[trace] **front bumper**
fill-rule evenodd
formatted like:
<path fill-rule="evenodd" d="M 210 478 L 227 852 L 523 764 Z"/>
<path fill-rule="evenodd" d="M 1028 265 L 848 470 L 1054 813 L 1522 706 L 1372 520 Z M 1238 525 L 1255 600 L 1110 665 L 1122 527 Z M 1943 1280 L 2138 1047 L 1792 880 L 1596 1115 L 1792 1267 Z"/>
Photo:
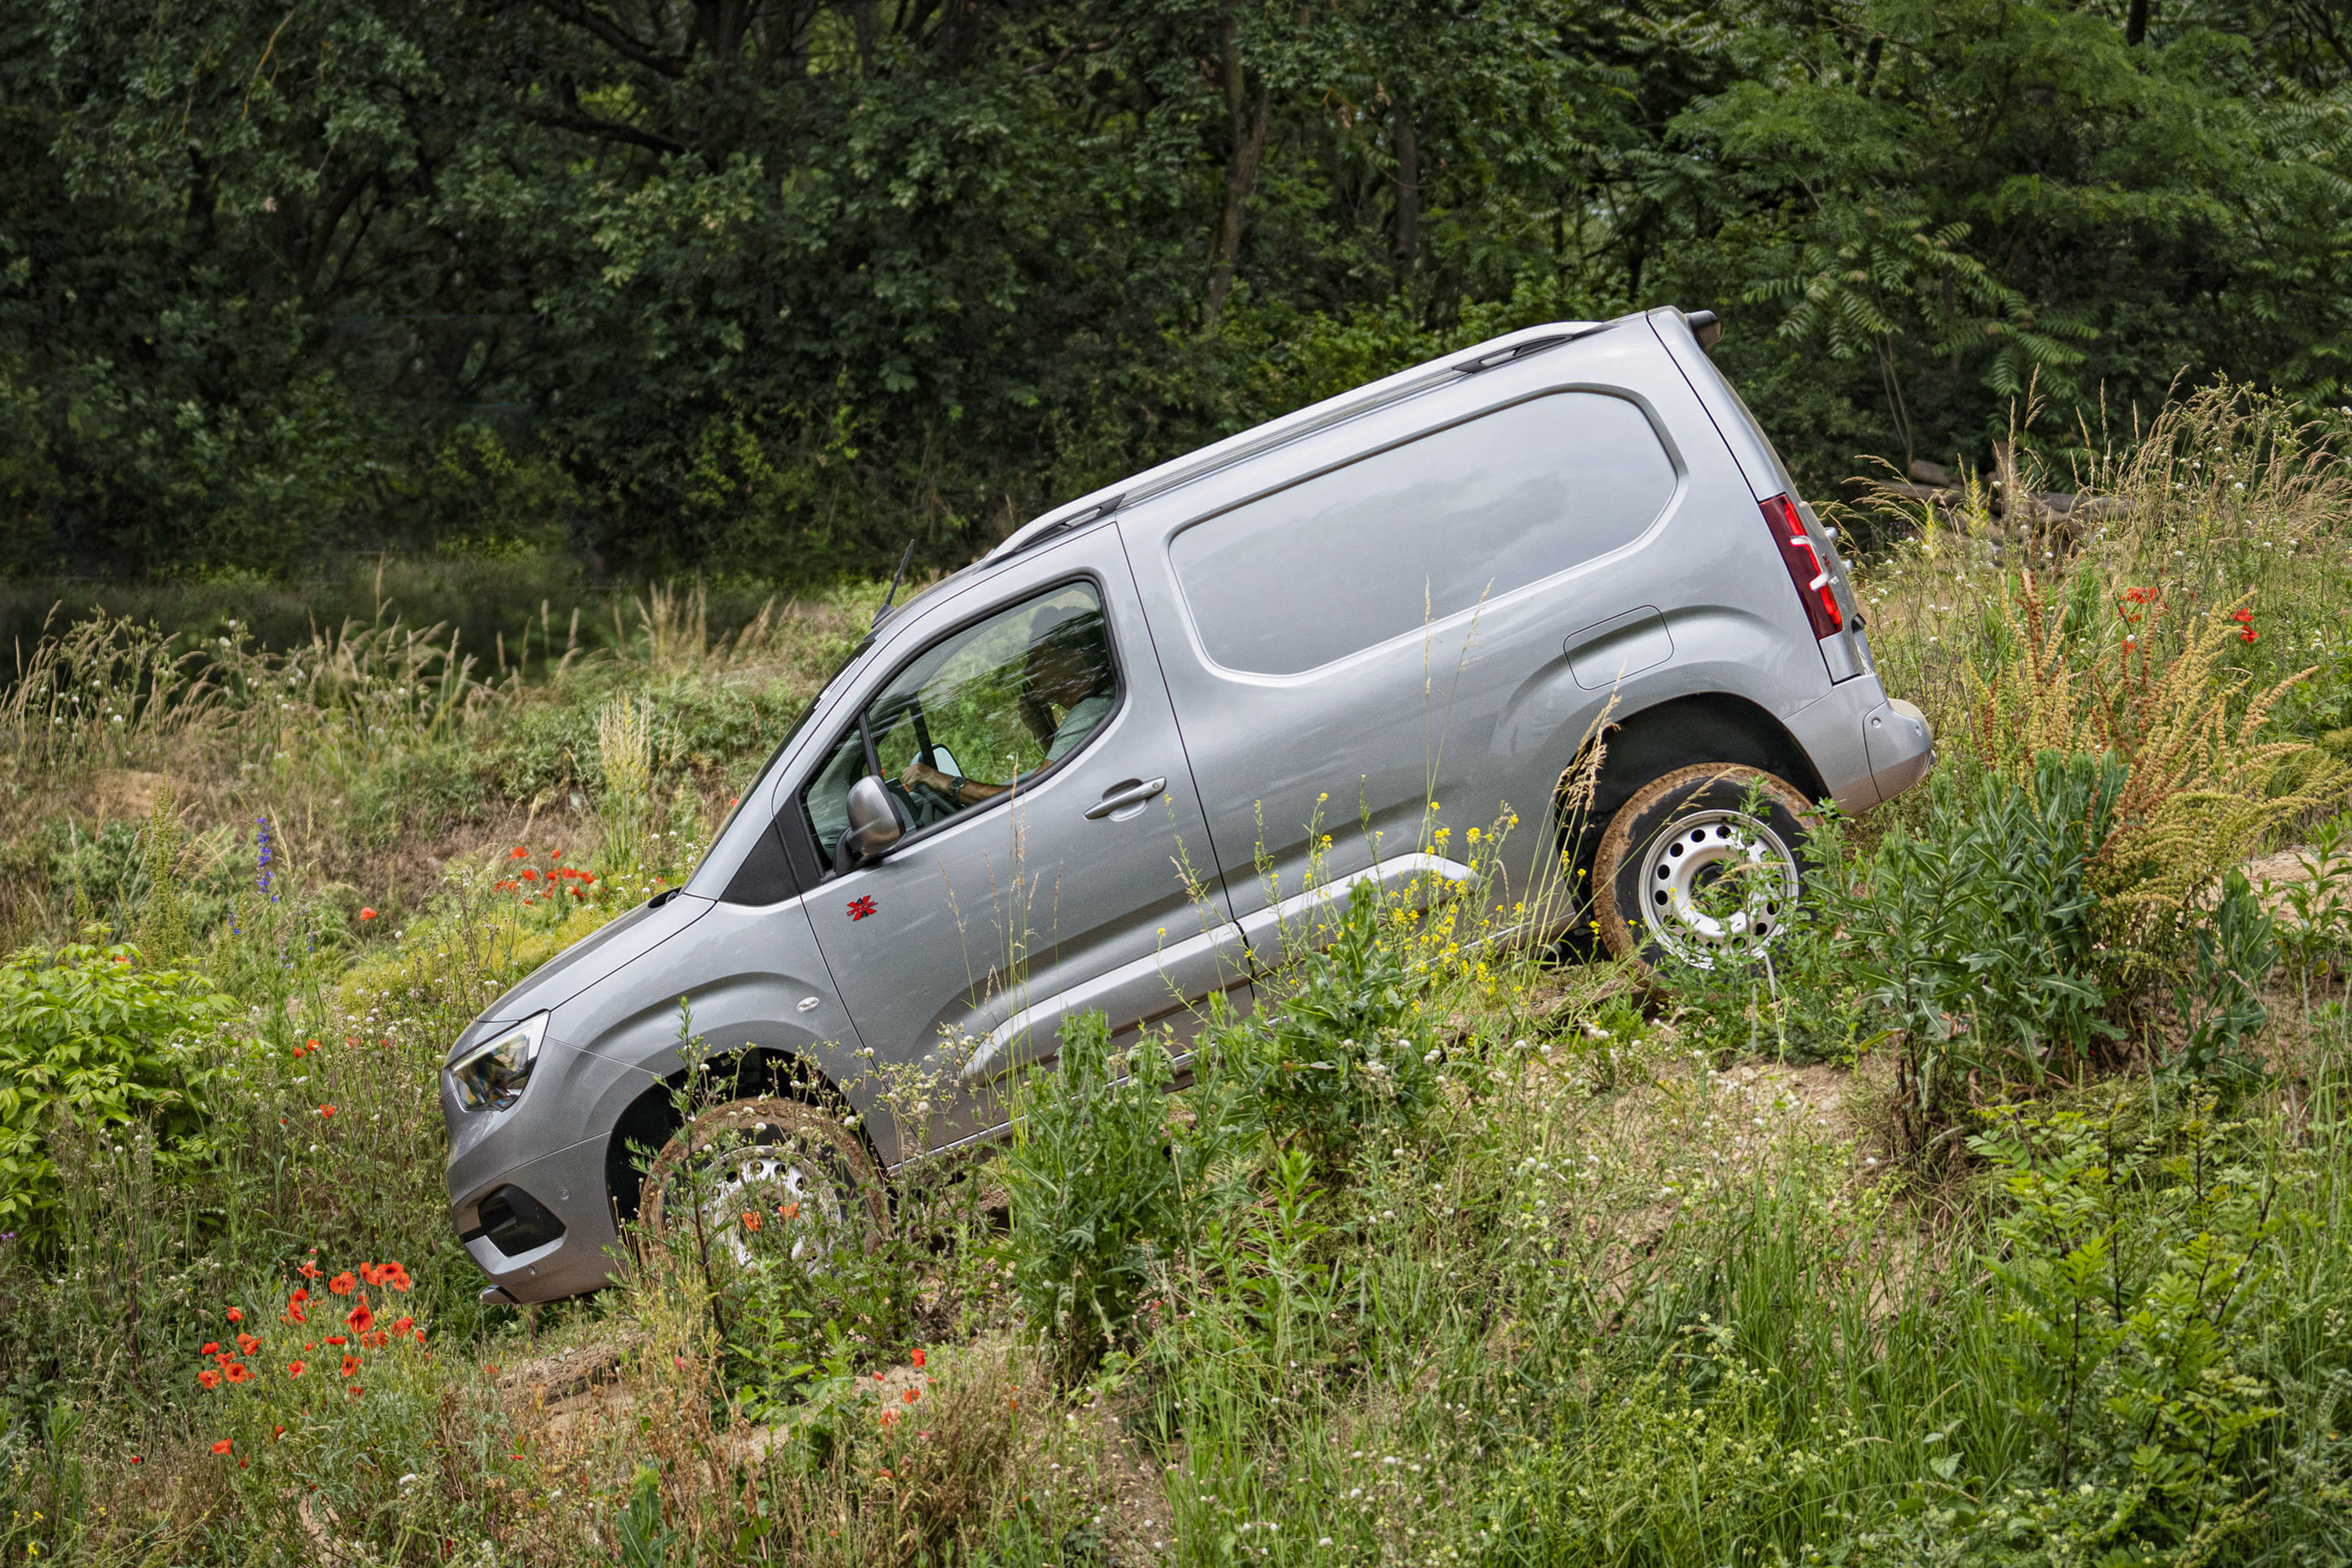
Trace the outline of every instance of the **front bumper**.
<path fill-rule="evenodd" d="M 540 1049 L 531 1081 L 513 1106 L 501 1110 L 468 1110 L 459 1101 L 446 1069 L 441 1074 L 443 1110 L 450 1151 L 446 1176 L 450 1216 L 462 1244 L 495 1288 L 518 1302 L 541 1301 L 600 1289 L 614 1276 L 618 1234 L 612 1208 L 608 1166 L 620 1109 L 661 1083 L 644 1070 L 572 1047 L 552 1027 Z"/>
<path fill-rule="evenodd" d="M 451 1219 L 467 1252 L 496 1290 L 518 1303 L 549 1300 L 597 1289 L 618 1278 L 617 1230 L 607 1193 L 605 1167 L 609 1139 L 589 1138 L 516 1167 L 476 1179 L 450 1205 Z"/>

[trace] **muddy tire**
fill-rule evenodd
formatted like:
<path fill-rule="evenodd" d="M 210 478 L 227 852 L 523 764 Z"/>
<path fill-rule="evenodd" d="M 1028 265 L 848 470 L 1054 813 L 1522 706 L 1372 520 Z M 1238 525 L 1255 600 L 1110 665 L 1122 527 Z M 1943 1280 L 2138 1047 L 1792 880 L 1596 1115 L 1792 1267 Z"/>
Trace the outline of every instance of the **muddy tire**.
<path fill-rule="evenodd" d="M 1796 788 L 1771 773 L 1739 764 L 1709 763 L 1685 767 L 1654 780 L 1635 793 L 1612 816 L 1596 851 L 1592 874 L 1595 922 L 1610 952 L 1649 967 L 1713 968 L 1718 957 L 1756 951 L 1770 942 L 1795 910 L 1801 886 L 1801 850 L 1810 825 L 1810 805 Z"/>
<path fill-rule="evenodd" d="M 697 1197 L 700 1207 L 700 1236 L 714 1261 L 726 1258 L 741 1265 L 788 1259 L 807 1268 L 845 1248 L 871 1249 L 887 1232 L 889 1215 L 887 1189 L 865 1142 L 837 1118 L 812 1105 L 776 1097 L 755 1097 L 716 1105 L 677 1131 L 659 1152 L 646 1172 L 639 1219 L 649 1238 L 693 1244 L 697 1239 Z"/>

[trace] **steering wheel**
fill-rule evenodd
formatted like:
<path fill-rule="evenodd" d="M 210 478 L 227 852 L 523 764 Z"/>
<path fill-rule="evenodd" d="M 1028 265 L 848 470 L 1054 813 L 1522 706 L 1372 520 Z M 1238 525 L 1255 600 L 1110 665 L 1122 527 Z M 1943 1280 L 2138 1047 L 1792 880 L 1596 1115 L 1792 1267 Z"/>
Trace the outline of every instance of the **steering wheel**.
<path fill-rule="evenodd" d="M 963 810 L 963 803 L 946 792 L 940 790 L 926 782 L 919 782 L 909 787 L 894 783 L 891 787 L 908 795 L 919 808 L 923 802 L 937 809 L 940 815 L 926 818 L 925 826 Z"/>

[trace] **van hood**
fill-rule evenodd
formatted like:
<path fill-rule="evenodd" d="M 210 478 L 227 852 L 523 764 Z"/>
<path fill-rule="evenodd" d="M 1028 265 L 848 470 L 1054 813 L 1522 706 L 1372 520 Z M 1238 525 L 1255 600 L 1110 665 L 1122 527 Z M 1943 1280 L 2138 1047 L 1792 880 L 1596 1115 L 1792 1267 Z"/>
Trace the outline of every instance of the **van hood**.
<path fill-rule="evenodd" d="M 450 1054 L 453 1058 L 493 1031 L 569 1001 L 602 979 L 683 932 L 711 909 L 713 900 L 676 889 L 639 906 L 582 939 L 525 977 L 484 1010 L 453 1045 Z"/>

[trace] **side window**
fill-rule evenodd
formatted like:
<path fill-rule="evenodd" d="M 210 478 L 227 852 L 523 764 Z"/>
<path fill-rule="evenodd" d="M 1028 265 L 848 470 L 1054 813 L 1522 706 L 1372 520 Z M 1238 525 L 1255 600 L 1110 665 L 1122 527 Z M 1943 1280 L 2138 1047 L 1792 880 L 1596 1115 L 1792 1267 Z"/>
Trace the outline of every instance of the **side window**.
<path fill-rule="evenodd" d="M 1191 525 L 1171 541 L 1171 560 L 1209 656 L 1227 668 L 1276 675 L 1299 674 L 1606 553 L 1640 537 L 1663 512 L 1675 491 L 1675 468 L 1645 416 L 1629 400 L 1580 391 L 1540 396 L 1413 440 Z"/>
<path fill-rule="evenodd" d="M 939 640 L 918 656 L 866 708 L 803 791 L 803 806 L 821 854 L 829 858 L 846 826 L 846 795 L 858 778 L 877 773 L 914 828 L 928 827 L 995 799 L 1076 750 L 1115 710 L 1118 695 L 1118 673 L 1098 595 L 1090 584 L 1067 584 Z"/>

